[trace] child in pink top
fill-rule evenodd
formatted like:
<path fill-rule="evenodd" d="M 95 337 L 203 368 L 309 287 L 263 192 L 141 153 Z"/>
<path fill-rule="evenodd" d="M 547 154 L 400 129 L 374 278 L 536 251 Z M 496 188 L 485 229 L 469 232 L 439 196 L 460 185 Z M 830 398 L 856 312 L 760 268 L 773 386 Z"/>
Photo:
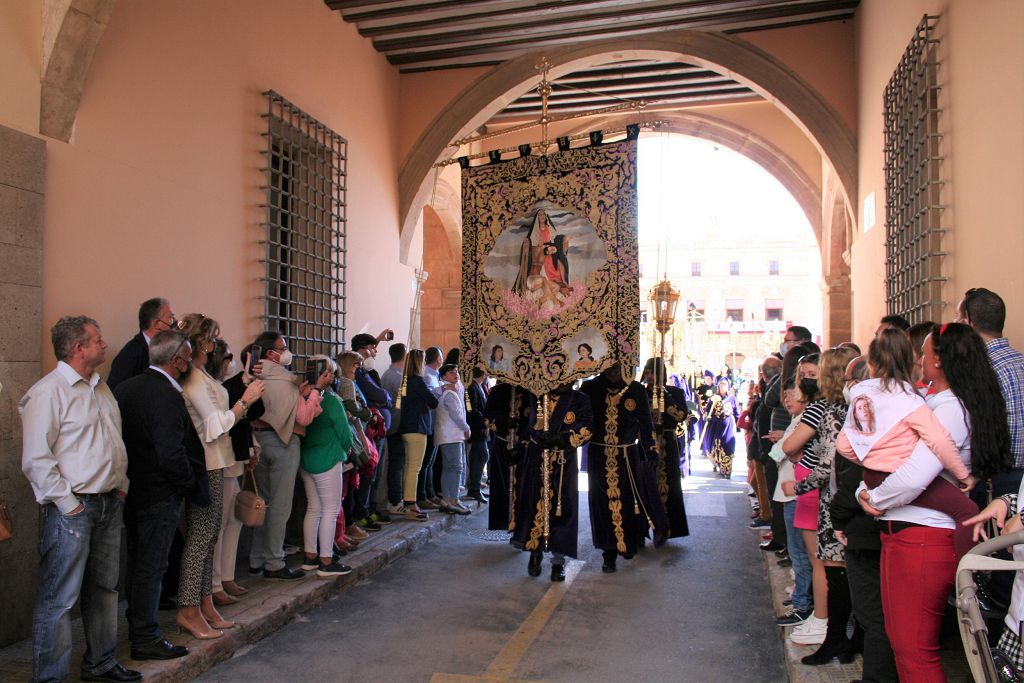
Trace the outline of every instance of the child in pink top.
<path fill-rule="evenodd" d="M 947 514 L 955 520 L 954 542 L 958 558 L 973 546 L 972 528 L 963 526 L 962 522 L 977 513 L 977 506 L 963 493 L 973 488 L 976 481 L 964 464 L 959 451 L 948 432 L 914 390 L 910 377 L 914 353 L 906 335 L 885 334 L 873 341 L 869 348 L 868 361 L 872 379 L 858 384 L 851 392 L 851 404 L 846 423 L 836 442 L 836 450 L 849 459 L 862 461 L 864 484 L 870 489 L 877 487 L 906 461 L 921 441 L 928 446 L 944 467 L 961 482 L 960 488 L 942 477 L 936 477 L 912 504 Z"/>

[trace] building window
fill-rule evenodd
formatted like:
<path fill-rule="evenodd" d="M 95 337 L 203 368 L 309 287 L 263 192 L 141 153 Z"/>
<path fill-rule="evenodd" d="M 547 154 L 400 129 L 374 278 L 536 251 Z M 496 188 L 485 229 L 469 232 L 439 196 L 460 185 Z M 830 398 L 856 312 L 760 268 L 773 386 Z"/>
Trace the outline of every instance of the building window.
<path fill-rule="evenodd" d="M 649 318 L 648 311 L 644 310 L 640 310 L 640 323 L 642 324 L 647 323 L 649 322 Z"/>
<path fill-rule="evenodd" d="M 347 141 L 273 91 L 267 91 L 265 147 L 265 212 L 265 250 L 262 262 L 265 267 L 264 319 L 266 328 L 279 330 L 287 339 L 294 354 L 301 359 L 320 353 L 334 355 L 344 344 L 346 303 L 346 217 Z"/>
<path fill-rule="evenodd" d="M 736 300 L 726 299 L 725 305 L 726 309 L 726 320 L 731 321 L 742 322 L 744 317 L 744 300 Z"/>
<path fill-rule="evenodd" d="M 769 275 L 774 276 L 779 276 L 779 260 L 769 260 Z"/>
<path fill-rule="evenodd" d="M 949 178 L 943 171 L 942 126 L 940 90 L 939 39 L 935 31 L 938 17 L 926 15 L 919 24 L 884 92 L 884 168 L 886 187 L 886 297 L 888 314 L 901 314 L 913 323 L 929 320 L 941 320 L 943 313 L 944 258 L 949 248 L 942 243 L 944 233 L 942 188 Z"/>
<path fill-rule="evenodd" d="M 739 261 L 730 261 L 729 266 L 729 272 L 730 276 L 739 276 Z"/>
<path fill-rule="evenodd" d="M 701 277 L 701 262 L 691 262 L 691 277 Z"/>
<path fill-rule="evenodd" d="M 765 321 L 780 321 L 784 320 L 784 311 L 783 300 L 767 299 L 765 301 Z"/>

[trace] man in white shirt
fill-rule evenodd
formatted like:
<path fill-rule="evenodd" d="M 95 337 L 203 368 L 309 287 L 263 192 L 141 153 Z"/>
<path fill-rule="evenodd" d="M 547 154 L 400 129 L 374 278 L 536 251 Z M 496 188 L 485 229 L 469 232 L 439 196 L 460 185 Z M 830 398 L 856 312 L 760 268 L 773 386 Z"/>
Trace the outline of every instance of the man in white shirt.
<path fill-rule="evenodd" d="M 71 641 L 70 609 L 80 597 L 88 646 L 81 664 L 82 681 L 132 681 L 141 679 L 141 674 L 124 668 L 116 659 L 118 591 L 123 501 L 128 490 L 126 450 L 121 435 L 121 416 L 114 396 L 95 370 L 104 362 L 107 345 L 95 320 L 82 316 L 61 318 L 50 331 L 58 366 L 28 390 L 19 405 L 23 426 L 22 468 L 42 509 L 40 582 L 33 619 L 33 681 L 63 680 L 69 676 Z"/>

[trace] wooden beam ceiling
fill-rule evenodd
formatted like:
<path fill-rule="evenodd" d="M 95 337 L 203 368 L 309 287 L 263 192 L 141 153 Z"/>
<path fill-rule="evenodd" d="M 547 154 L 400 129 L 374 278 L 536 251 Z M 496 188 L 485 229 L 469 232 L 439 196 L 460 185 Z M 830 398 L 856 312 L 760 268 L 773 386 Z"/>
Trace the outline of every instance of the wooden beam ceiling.
<path fill-rule="evenodd" d="M 860 0 L 487 0 L 325 0 L 325 4 L 357 27 L 389 61 L 405 73 L 475 66 L 490 66 L 532 52 L 601 39 L 635 37 L 682 29 L 738 33 L 852 18 Z M 755 92 L 725 76 L 690 64 L 636 60 L 597 66 L 555 79 L 548 107 L 554 113 L 573 113 L 610 105 L 622 100 L 648 100 L 653 108 L 760 99 Z M 540 116 L 540 98 L 529 92 L 495 116 L 495 120 L 527 119 Z"/>

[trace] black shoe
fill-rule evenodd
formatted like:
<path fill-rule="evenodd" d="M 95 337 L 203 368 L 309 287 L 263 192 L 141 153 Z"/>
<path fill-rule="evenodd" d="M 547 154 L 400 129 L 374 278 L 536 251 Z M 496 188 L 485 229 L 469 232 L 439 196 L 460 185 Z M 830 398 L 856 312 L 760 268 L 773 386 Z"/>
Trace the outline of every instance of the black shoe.
<path fill-rule="evenodd" d="M 782 605 L 788 607 L 792 605 L 792 599 L 787 599 L 782 602 Z"/>
<path fill-rule="evenodd" d="M 772 540 L 759 544 L 759 549 L 763 551 L 777 551 L 784 550 L 786 547 Z"/>
<path fill-rule="evenodd" d="M 771 522 L 769 521 L 757 519 L 752 519 L 748 526 L 752 529 L 765 529 L 771 527 Z"/>
<path fill-rule="evenodd" d="M 164 660 L 178 658 L 186 655 L 190 652 L 186 647 L 175 645 L 164 638 L 150 645 L 138 646 L 131 647 L 131 658 L 134 660 Z"/>
<path fill-rule="evenodd" d="M 810 608 L 801 610 L 799 609 L 794 609 L 786 614 L 776 618 L 775 623 L 780 626 L 786 626 L 795 625 L 801 623 L 807 619 L 813 614 L 813 610 Z"/>
<path fill-rule="evenodd" d="M 263 577 L 267 579 L 292 580 L 298 579 L 305 576 L 305 572 L 301 570 L 296 570 L 285 566 L 277 570 L 263 570 Z"/>
<path fill-rule="evenodd" d="M 468 494 L 469 498 L 473 499 L 477 501 L 482 504 L 488 503 L 489 498 L 480 491 L 473 491 Z"/>
<path fill-rule="evenodd" d="M 847 664 L 853 661 L 854 656 L 850 649 L 850 643 L 844 636 L 841 640 L 837 640 L 831 643 L 827 642 L 821 644 L 817 651 L 802 658 L 800 663 L 810 666 L 817 666 L 827 664 L 834 658 L 838 658 L 840 663 Z"/>
<path fill-rule="evenodd" d="M 774 553 L 777 557 L 782 558 L 786 558 L 789 556 L 788 549 L 784 548 L 780 550 L 776 550 Z"/>
<path fill-rule="evenodd" d="M 552 564 L 551 573 L 551 582 L 564 582 L 566 579 L 566 575 L 565 568 L 564 564 Z"/>
<path fill-rule="evenodd" d="M 250 575 L 258 575 L 263 573 L 264 571 L 263 567 L 254 567 L 250 566 L 248 571 Z"/>
<path fill-rule="evenodd" d="M 614 573 L 616 570 L 616 560 L 617 554 L 615 550 L 610 551 L 606 550 L 603 553 L 603 559 L 602 572 L 607 573 Z"/>
<path fill-rule="evenodd" d="M 785 558 L 779 559 L 776 565 L 784 568 L 792 566 L 792 560 L 786 556 Z"/>
<path fill-rule="evenodd" d="M 528 562 L 528 575 L 534 577 L 540 576 L 541 571 L 541 565 L 543 556 L 542 553 L 536 552 L 532 552 Z"/>
<path fill-rule="evenodd" d="M 101 674 L 96 675 L 80 674 L 81 681 L 116 681 L 120 682 L 137 681 L 142 679 L 142 674 L 137 671 L 127 669 L 119 663 L 115 663 L 113 667 Z"/>

